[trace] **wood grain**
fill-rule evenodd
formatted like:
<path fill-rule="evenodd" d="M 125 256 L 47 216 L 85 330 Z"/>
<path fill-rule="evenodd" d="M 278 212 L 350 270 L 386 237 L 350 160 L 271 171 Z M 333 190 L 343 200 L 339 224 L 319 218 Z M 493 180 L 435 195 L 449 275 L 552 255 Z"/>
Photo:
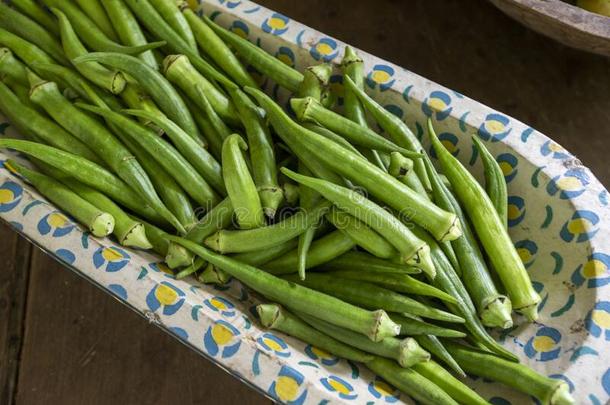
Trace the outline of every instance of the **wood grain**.
<path fill-rule="evenodd" d="M 610 57 L 610 18 L 605 16 L 590 12 L 560 0 L 490 0 L 495 5 L 516 20 L 523 24 L 568 46 Z"/>
<path fill-rule="evenodd" d="M 108 404 L 112 403 L 131 404 L 188 404 L 205 403 L 211 400 L 216 403 L 270 404 L 269 400 L 255 392 L 154 326 L 150 325 L 141 317 L 87 281 L 77 276 L 40 250 L 36 248 L 32 255 L 30 286 L 26 318 L 27 322 L 18 383 L 17 404 Z"/>
<path fill-rule="evenodd" d="M 0 226 L 0 286 L 0 404 L 9 404 L 13 403 L 17 382 L 19 366 L 19 357 L 22 344 L 25 304 L 27 289 L 29 261 L 31 249 L 28 242 L 17 234 L 3 221 Z"/>

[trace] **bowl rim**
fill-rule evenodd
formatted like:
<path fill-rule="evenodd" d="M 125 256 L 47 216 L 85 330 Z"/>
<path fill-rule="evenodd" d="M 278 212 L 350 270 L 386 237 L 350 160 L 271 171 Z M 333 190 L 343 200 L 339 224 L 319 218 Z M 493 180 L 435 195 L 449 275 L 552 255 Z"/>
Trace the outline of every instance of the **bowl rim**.
<path fill-rule="evenodd" d="M 532 145 L 539 146 L 552 140 L 528 126 L 505 115 L 510 121 L 513 134 L 501 142 L 539 168 L 544 166 L 543 173 L 550 178 L 564 173 L 567 167 L 582 167 L 590 177 L 590 182 L 584 198 L 580 197 L 570 201 L 575 210 L 590 208 L 603 193 L 607 196 L 607 191 L 588 169 L 580 165 L 578 160 L 566 151 L 566 156 L 560 159 L 553 159 L 532 154 Z M 441 90 L 455 97 L 455 116 L 469 128 L 476 129 L 483 123 L 486 116 L 490 114 L 501 114 L 494 110 L 398 66 L 364 52 L 360 51 L 368 66 L 379 64 L 392 67 L 396 73 L 396 80 L 390 88 L 404 96 L 405 89 L 414 83 L 418 83 L 418 87 L 412 87 L 406 96 L 416 102 L 422 102 L 432 91 Z M 194 349 L 200 354 L 268 397 L 264 387 L 248 375 L 236 371 L 234 362 L 225 362 L 207 355 L 200 345 L 184 339 L 170 329 L 169 325 L 150 317 L 140 302 L 130 299 L 116 298 L 121 302 Z M 207 4 L 206 15 L 215 10 L 221 10 L 225 13 L 241 20 L 246 20 L 253 26 L 257 20 L 260 28 L 263 17 L 268 17 L 277 13 L 249 1 L 239 1 L 237 7 L 231 7 L 231 2 Z M 332 38 L 290 19 L 290 24 L 297 32 L 290 31 L 285 35 L 273 36 L 280 40 L 290 42 L 305 52 L 309 52 L 307 37 L 311 39 Z M 118 296 L 101 282 L 98 273 L 87 273 L 78 267 L 62 261 L 60 262 L 114 296 Z M 55 249 L 57 245 L 41 243 L 42 237 L 18 230 L 18 232 L 55 258 L 60 260 Z M 31 199 L 39 199 L 37 192 L 13 175 L 4 170 L 0 175 L 1 180 L 11 179 L 23 185 L 24 192 L 30 195 Z M 598 209 L 603 213 L 599 232 L 609 236 L 610 210 L 607 206 Z M 588 241 L 593 249 L 610 247 L 608 237 Z M 310 385 L 317 393 L 313 398 L 318 399 L 326 397 L 336 401 L 336 397 L 331 397 L 317 388 Z M 163 275 L 151 273 L 149 283 L 164 281 Z M 44 204 L 43 210 L 54 211 L 53 204 Z M 197 296 L 193 295 L 193 301 L 186 304 L 194 308 Z M 257 8 L 262 11 L 255 16 L 250 11 Z M 0 217 L 8 221 L 6 213 L 0 211 Z M 340 40 L 335 40 L 341 50 L 344 45 Z M 95 246 L 103 246 L 103 242 L 96 239 Z M 471 114 L 463 115 L 465 110 L 470 110 Z M 295 33 L 291 40 L 286 38 Z M 301 43 L 297 42 L 300 34 Z M 187 292 L 188 300 L 192 297 Z M 140 261 L 146 261 L 145 257 Z"/>

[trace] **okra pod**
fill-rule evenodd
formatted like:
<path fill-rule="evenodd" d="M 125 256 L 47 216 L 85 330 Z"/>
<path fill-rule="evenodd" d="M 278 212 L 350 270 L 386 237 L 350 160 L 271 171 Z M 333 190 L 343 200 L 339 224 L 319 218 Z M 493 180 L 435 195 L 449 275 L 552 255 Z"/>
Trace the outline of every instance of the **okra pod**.
<path fill-rule="evenodd" d="M 406 368 L 411 367 L 416 363 L 429 361 L 431 355 L 421 348 L 414 339 L 409 337 L 402 339 L 392 337 L 388 337 L 380 341 L 374 342 L 363 335 L 334 325 L 323 321 L 313 316 L 302 314 L 297 312 L 297 316 L 301 317 L 304 321 L 319 331 L 335 339 L 348 345 L 372 354 L 395 360 L 402 367 Z"/>
<path fill-rule="evenodd" d="M 8 160 L 3 164 L 9 170 L 22 176 L 29 182 L 35 186 L 38 191 L 52 202 L 72 216 L 85 226 L 94 236 L 101 237 L 109 235 L 114 230 L 114 218 L 109 213 L 102 211 L 59 182 L 49 177 L 20 165 L 14 161 Z"/>
<path fill-rule="evenodd" d="M 309 289 L 281 279 L 256 268 L 209 250 L 185 239 L 171 236 L 170 240 L 185 247 L 215 266 L 220 268 L 261 294 L 268 298 L 284 305 L 288 304 L 296 310 L 306 314 L 318 316 L 320 319 L 350 330 L 364 334 L 374 341 L 380 341 L 387 337 L 396 336 L 399 332 L 399 326 L 390 320 L 384 310 L 368 311 L 314 290 Z"/>
<path fill-rule="evenodd" d="M 461 163 L 446 150 L 435 134 L 429 121 L 429 133 L 435 150 L 444 173 L 449 179 L 458 198 L 471 220 L 477 235 L 494 269 L 498 274 L 515 310 L 525 315 L 529 320 L 533 321 L 537 319 L 537 306 L 541 299 L 533 287 L 528 274 L 493 204 L 481 186 Z"/>
<path fill-rule="evenodd" d="M 240 135 L 234 134 L 226 138 L 223 144 L 222 153 L 222 165 L 223 175 L 228 194 L 235 213 L 238 225 L 242 229 L 249 229 L 261 227 L 265 225 L 265 218 L 259 195 L 246 163 L 243 153 L 248 148 L 247 144 Z"/>
<path fill-rule="evenodd" d="M 355 244 L 351 238 L 340 231 L 334 231 L 317 240 L 313 241 L 307 252 L 305 263 L 305 269 L 318 266 L 354 248 Z M 299 253 L 298 249 L 294 249 L 286 254 L 273 260 L 261 265 L 262 269 L 272 274 L 278 275 L 283 274 L 297 273 L 299 268 Z"/>

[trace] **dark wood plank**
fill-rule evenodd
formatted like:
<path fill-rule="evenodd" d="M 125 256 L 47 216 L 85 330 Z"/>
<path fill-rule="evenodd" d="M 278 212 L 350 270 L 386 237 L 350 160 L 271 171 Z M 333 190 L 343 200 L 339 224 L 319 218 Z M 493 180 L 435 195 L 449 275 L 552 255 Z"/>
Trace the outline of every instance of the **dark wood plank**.
<path fill-rule="evenodd" d="M 186 404 L 205 403 L 211 400 L 218 404 L 270 404 L 268 400 L 175 340 L 100 290 L 74 274 L 36 248 L 32 256 L 30 288 L 24 346 L 21 361 L 17 399 L 17 404 L 86 404 L 90 405 L 115 403 L 128 404 L 164 404 L 175 403 Z"/>
<path fill-rule="evenodd" d="M 0 330 L 0 404 L 9 404 L 13 402 L 19 366 L 19 357 L 22 344 L 24 316 L 28 277 L 29 260 L 31 250 L 29 243 L 12 231 L 9 226 L 2 222 L 0 226 L 0 282 Z"/>

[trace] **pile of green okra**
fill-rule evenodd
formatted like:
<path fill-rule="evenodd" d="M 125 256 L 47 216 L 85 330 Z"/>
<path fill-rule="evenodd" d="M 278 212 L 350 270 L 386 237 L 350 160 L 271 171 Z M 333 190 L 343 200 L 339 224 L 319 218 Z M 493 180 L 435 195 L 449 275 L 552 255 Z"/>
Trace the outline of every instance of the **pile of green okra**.
<path fill-rule="evenodd" d="M 0 2 L 0 109 L 25 139 L 0 138 L 0 147 L 27 154 L 35 169 L 8 159 L 4 167 L 17 174 L 99 238 L 111 234 L 124 246 L 156 251 L 179 278 L 189 276 L 205 283 L 223 284 L 234 276 L 269 302 L 256 307 L 263 327 L 276 329 L 343 358 L 360 362 L 422 404 L 481 404 L 488 403 L 459 379 L 467 373 L 500 382 L 533 396 L 545 404 L 572 404 L 567 383 L 534 373 L 488 334 L 487 328 L 511 328 L 513 310 L 529 321 L 536 321 L 539 298 L 507 232 L 507 192 L 502 170 L 480 140 L 472 138 L 485 166 L 485 188 L 443 147 L 429 121 L 427 133 L 438 160 L 439 172 L 407 125 L 364 93 L 362 59 L 348 46 L 340 64 L 345 92 L 342 113 L 334 111 L 336 96 L 329 91 L 330 64 L 314 65 L 300 72 L 176 0 L 12 0 L 9 5 Z M 255 71 L 293 93 L 288 112 L 260 90 L 250 71 Z M 383 132 L 382 136 L 368 124 L 374 121 Z"/>

